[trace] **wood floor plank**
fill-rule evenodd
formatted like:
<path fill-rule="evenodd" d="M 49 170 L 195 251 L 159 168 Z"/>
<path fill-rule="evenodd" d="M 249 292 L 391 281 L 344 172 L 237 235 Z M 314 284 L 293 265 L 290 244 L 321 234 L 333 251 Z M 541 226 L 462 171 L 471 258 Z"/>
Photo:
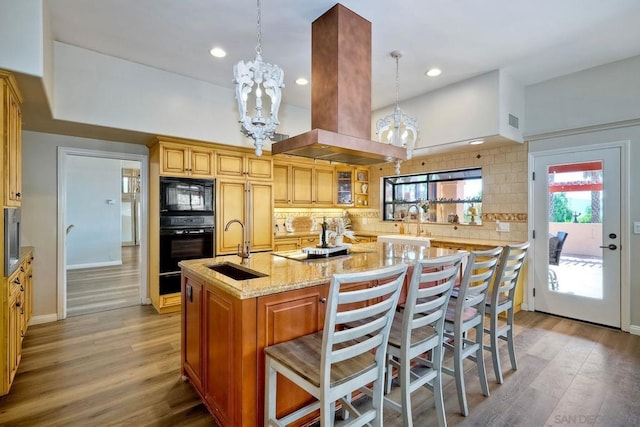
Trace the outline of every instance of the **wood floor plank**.
<path fill-rule="evenodd" d="M 70 318 L 63 321 L 30 327 L 25 338 L 23 358 L 10 394 L 0 398 L 0 426 L 215 426 L 214 421 L 191 386 L 180 378 L 180 313 L 158 315 L 151 306 L 135 306 Z M 445 415 L 450 426 L 533 426 L 558 425 L 639 426 L 640 416 L 640 337 L 606 328 L 537 313 L 521 312 L 516 315 L 516 348 L 520 368 L 514 372 L 502 347 L 505 382 L 499 386 L 493 378 L 491 356 L 484 353 L 491 395 L 487 398 L 481 394 L 475 363 L 464 362 L 470 417 L 459 414 L 455 385 L 452 378 L 444 376 Z M 415 425 L 436 425 L 436 419 L 431 392 L 422 388 L 412 396 Z M 384 426 L 396 427 L 403 425 L 400 414 L 390 409 L 384 409 Z"/>
<path fill-rule="evenodd" d="M 71 317 L 136 305 L 140 305 L 140 267 L 139 246 L 123 246 L 121 250 L 122 265 L 72 270 L 67 270 L 67 315 Z"/>

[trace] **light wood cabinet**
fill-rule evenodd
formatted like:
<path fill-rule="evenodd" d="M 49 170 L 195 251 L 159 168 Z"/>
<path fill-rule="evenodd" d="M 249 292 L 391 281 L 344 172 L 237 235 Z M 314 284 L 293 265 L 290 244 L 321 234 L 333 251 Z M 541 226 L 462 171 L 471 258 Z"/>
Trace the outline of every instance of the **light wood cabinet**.
<path fill-rule="evenodd" d="M 22 159 L 22 115 L 21 111 L 22 97 L 13 75 L 5 71 L 0 70 L 0 138 L 2 138 L 3 160 L 3 180 L 4 184 L 3 193 L 3 206 L 20 206 L 22 195 L 22 173 L 21 169 Z"/>
<path fill-rule="evenodd" d="M 159 172 L 161 176 L 171 176 L 201 178 L 213 178 L 215 173 L 214 168 L 214 150 L 209 148 L 197 146 L 187 145 L 165 142 L 159 142 L 160 156 L 160 170 Z"/>
<path fill-rule="evenodd" d="M 344 168 L 340 167 L 336 169 L 336 189 L 337 195 L 336 200 L 336 204 L 342 206 L 353 206 L 353 180 L 354 170 L 351 168 Z"/>
<path fill-rule="evenodd" d="M 247 230 L 247 238 L 251 243 L 251 251 L 267 251 L 273 249 L 273 185 L 269 182 L 251 181 L 247 182 L 243 181 L 217 179 L 217 210 L 216 255 L 237 254 L 238 244 L 243 243 L 243 231 L 241 225 L 233 224 L 225 231 L 225 227 L 228 222 L 234 219 L 242 221 Z"/>
<path fill-rule="evenodd" d="M 325 207 L 330 207 L 334 205 L 334 196 L 335 198 L 334 169 L 331 167 L 314 167 L 314 173 L 313 188 L 315 192 L 313 202 L 314 206 Z"/>
<path fill-rule="evenodd" d="M 1 350 L 0 377 L 1 382 L 0 396 L 8 393 L 16 374 L 21 360 L 23 339 L 26 333 L 31 316 L 32 304 L 32 272 L 33 254 L 31 249 L 22 252 L 20 263 L 15 271 L 8 277 L 3 279 L 3 286 L 2 307 L 0 311 L 6 313 L 2 318 Z"/>
<path fill-rule="evenodd" d="M 369 184 L 369 173 L 368 169 L 357 168 L 355 172 L 354 193 L 354 207 L 365 208 L 369 207 L 369 192 L 368 188 Z"/>
<path fill-rule="evenodd" d="M 304 237 L 300 237 L 300 246 L 301 248 L 310 247 L 315 247 L 320 243 L 319 240 L 320 240 L 319 236 L 308 236 Z"/>
<path fill-rule="evenodd" d="M 290 237 L 278 238 L 274 239 L 274 251 L 286 251 L 295 250 L 307 247 L 316 247 L 319 242 L 319 236 L 304 236 L 302 237 Z"/>
<path fill-rule="evenodd" d="M 287 251 L 296 250 L 300 248 L 300 238 L 285 238 L 283 239 L 274 239 L 274 251 Z"/>
<path fill-rule="evenodd" d="M 233 151 L 226 151 L 216 150 L 216 172 L 217 176 L 237 179 L 260 180 L 267 180 L 271 181 L 273 178 L 273 163 L 271 157 L 267 156 L 262 156 L 258 157 L 254 155 L 246 153 Z"/>
<path fill-rule="evenodd" d="M 274 202 L 276 207 L 330 207 L 334 206 L 334 168 L 330 166 L 314 166 L 313 164 L 299 163 L 286 163 L 282 161 L 274 161 Z"/>
<path fill-rule="evenodd" d="M 273 165 L 274 200 L 275 207 L 285 207 L 290 206 L 291 202 L 290 175 L 290 165 L 282 163 L 274 162 Z"/>

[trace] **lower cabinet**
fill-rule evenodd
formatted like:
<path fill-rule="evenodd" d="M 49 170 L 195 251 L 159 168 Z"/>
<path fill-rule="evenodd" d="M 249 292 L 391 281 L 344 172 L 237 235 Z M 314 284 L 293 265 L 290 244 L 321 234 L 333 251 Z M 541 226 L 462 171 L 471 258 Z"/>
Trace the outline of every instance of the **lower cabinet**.
<path fill-rule="evenodd" d="M 218 424 L 227 426 L 251 426 L 262 425 L 264 392 L 264 347 L 320 330 L 323 326 L 328 285 L 323 285 L 255 298 L 239 299 L 188 274 L 182 274 L 182 373 L 193 385 Z M 281 381 L 279 385 L 277 407 L 279 412 L 288 412 L 304 403 L 309 398 L 292 384 Z"/>
<path fill-rule="evenodd" d="M 31 317 L 32 307 L 32 276 L 33 256 L 30 250 L 22 254 L 20 264 L 15 271 L 7 278 L 3 279 L 3 289 L 4 295 L 2 299 L 6 302 L 2 310 L 7 314 L 2 319 L 2 362 L 0 367 L 1 391 L 0 396 L 8 393 L 16 374 L 21 360 L 22 350 L 22 343 Z"/>
<path fill-rule="evenodd" d="M 300 248 L 300 238 L 286 238 L 284 239 L 274 239 L 274 251 L 285 251 L 296 250 Z"/>
<path fill-rule="evenodd" d="M 257 318 L 258 324 L 257 334 L 258 352 L 258 373 L 259 395 L 263 398 L 265 357 L 262 348 L 319 331 L 323 328 L 328 288 L 325 285 L 311 288 L 292 291 L 258 298 L 257 306 L 258 314 Z M 290 413 L 312 401 L 312 397 L 287 379 L 280 377 L 278 381 L 276 412 L 278 417 Z M 260 409 L 261 417 L 263 408 L 261 404 Z"/>

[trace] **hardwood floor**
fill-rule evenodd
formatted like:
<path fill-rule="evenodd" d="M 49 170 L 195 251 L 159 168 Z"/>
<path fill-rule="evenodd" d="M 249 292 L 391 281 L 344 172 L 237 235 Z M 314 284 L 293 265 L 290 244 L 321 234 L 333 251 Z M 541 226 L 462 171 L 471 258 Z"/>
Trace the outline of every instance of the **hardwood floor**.
<path fill-rule="evenodd" d="M 122 246 L 122 265 L 74 270 L 67 270 L 67 313 L 69 317 L 136 305 L 140 305 L 140 281 L 139 246 Z"/>
<path fill-rule="evenodd" d="M 151 306 L 137 306 L 71 318 L 63 321 L 30 327 L 24 341 L 23 359 L 10 394 L 0 398 L 0 426 L 86 426 L 95 425 L 214 426 L 214 422 L 190 385 L 180 380 L 180 314 L 157 315 Z M 450 378 L 445 376 L 445 396 L 446 414 L 449 425 L 505 426 L 585 425 L 610 426 L 639 426 L 640 420 L 640 337 L 606 328 L 532 312 L 521 312 L 516 315 L 519 371 L 510 370 L 507 353 L 502 352 L 505 383 L 499 386 L 494 380 L 490 355 L 485 353 L 491 396 L 482 397 L 474 363 L 465 364 L 470 416 L 465 418 L 459 414 L 455 386 Z M 429 391 L 419 390 L 414 395 L 414 421 L 421 425 L 435 425 L 435 416 Z M 386 408 L 384 426 L 402 426 L 400 414 Z"/>

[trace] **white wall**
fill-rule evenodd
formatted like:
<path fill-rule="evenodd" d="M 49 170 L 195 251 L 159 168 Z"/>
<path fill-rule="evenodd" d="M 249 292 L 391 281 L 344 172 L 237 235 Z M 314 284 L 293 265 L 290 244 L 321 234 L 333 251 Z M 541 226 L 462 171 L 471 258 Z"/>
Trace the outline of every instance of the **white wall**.
<path fill-rule="evenodd" d="M 58 42 L 54 42 L 54 67 L 55 73 L 53 115 L 56 119 L 156 134 L 214 142 L 237 146 L 253 147 L 252 140 L 243 136 L 240 131 L 234 91 L 191 78 L 178 75 Z M 294 135 L 310 130 L 310 114 L 309 110 L 282 104 L 279 116 L 281 124 L 278 128 L 279 133 Z M 270 144 L 266 144 L 265 150 L 270 150 Z"/>
<path fill-rule="evenodd" d="M 142 145 L 112 142 L 27 131 L 23 131 L 23 191 L 22 214 L 22 245 L 33 246 L 35 250 L 34 277 L 34 316 L 56 315 L 57 310 L 57 177 L 57 147 L 70 147 L 112 152 L 148 155 L 148 148 Z"/>
<path fill-rule="evenodd" d="M 72 155 L 67 158 L 65 175 L 66 181 L 66 197 L 65 222 L 67 226 L 74 225 L 67 237 L 67 269 L 85 268 L 112 265 L 122 264 L 121 253 L 121 161 L 114 159 L 78 156 Z"/>
<path fill-rule="evenodd" d="M 43 0 L 0 0 L 0 69 L 6 69 L 30 75 L 42 76 L 44 66 L 43 62 L 44 20 L 44 11 Z"/>
<path fill-rule="evenodd" d="M 575 129 L 640 119 L 640 56 L 596 67 L 527 87 L 525 91 L 525 135 L 529 137 L 542 134 L 570 129 Z"/>
<path fill-rule="evenodd" d="M 522 143 L 522 130 L 513 129 L 508 126 L 508 114 L 511 113 L 522 119 L 524 107 L 524 88 L 502 71 L 496 70 L 445 87 L 411 99 L 401 101 L 400 106 L 402 111 L 416 118 L 420 127 L 417 149 L 500 135 Z M 378 138 L 375 133 L 377 120 L 393 112 L 393 106 L 372 112 L 372 139 Z"/>

